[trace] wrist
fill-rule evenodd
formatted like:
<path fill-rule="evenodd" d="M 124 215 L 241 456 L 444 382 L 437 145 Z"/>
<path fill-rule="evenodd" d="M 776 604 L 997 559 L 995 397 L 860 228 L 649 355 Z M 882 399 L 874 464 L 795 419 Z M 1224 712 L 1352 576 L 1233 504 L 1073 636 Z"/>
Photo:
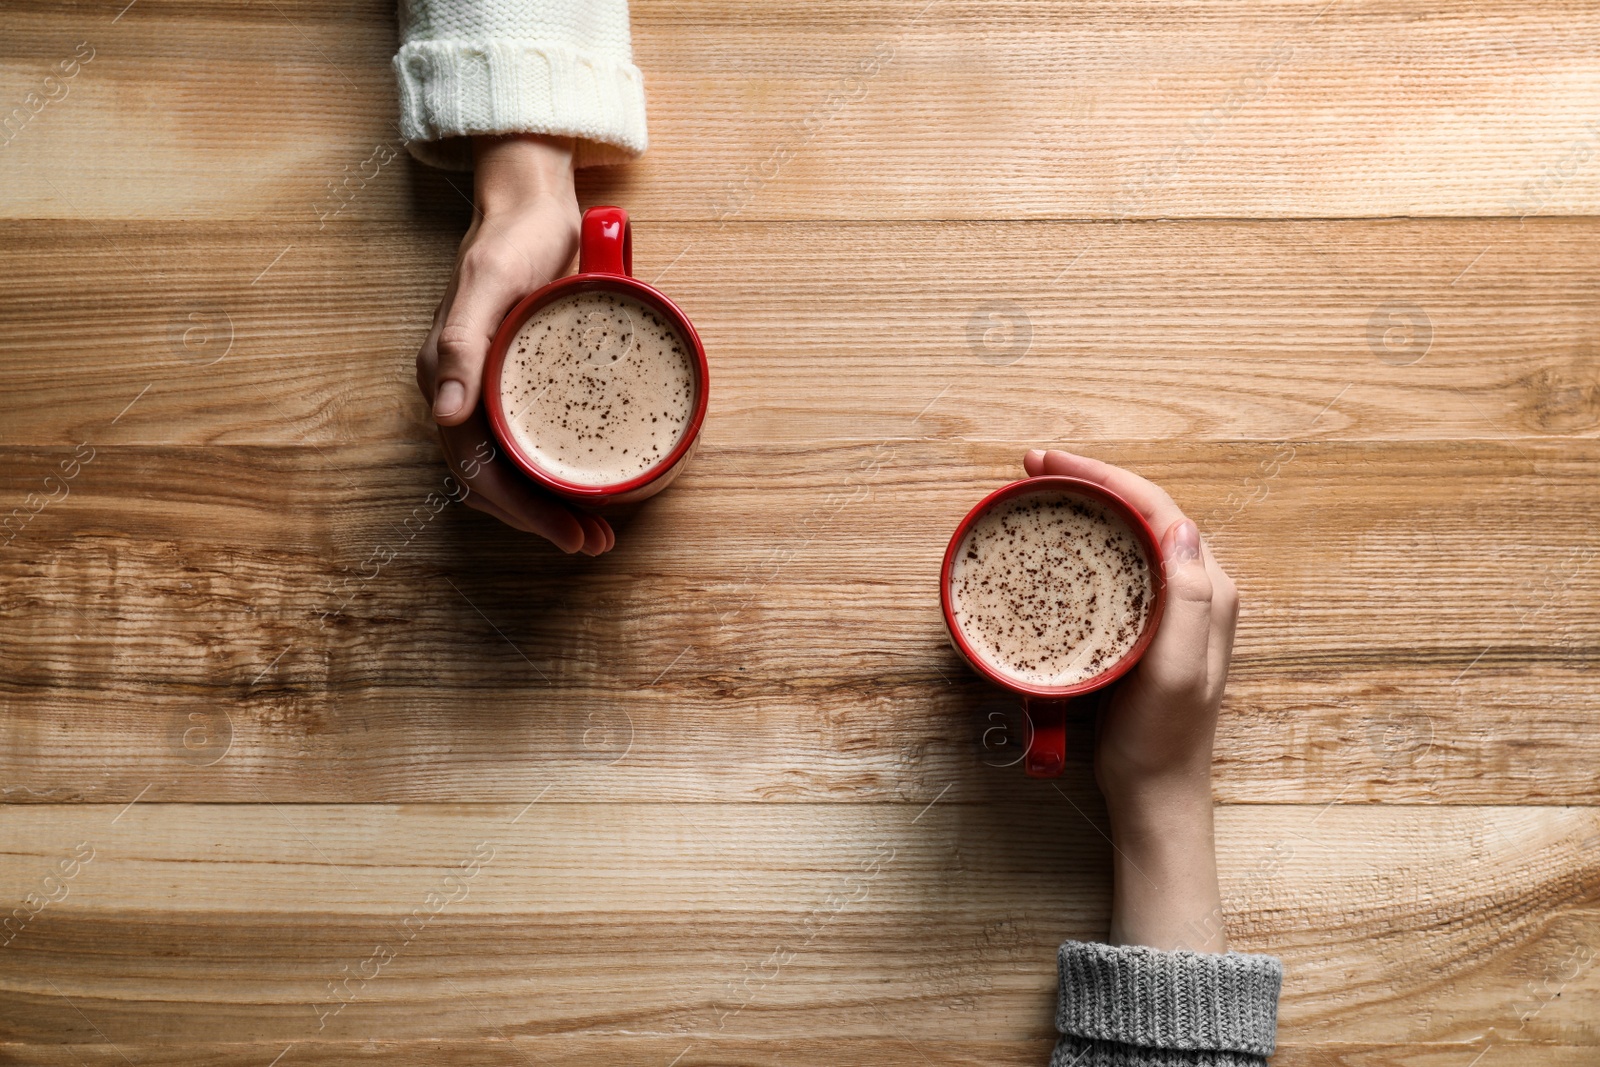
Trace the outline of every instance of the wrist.
<path fill-rule="evenodd" d="M 1213 810 L 1209 792 L 1190 787 L 1145 793 L 1119 807 L 1110 807 L 1113 847 L 1114 888 L 1110 940 L 1118 944 L 1140 944 L 1168 951 L 1182 949 L 1200 952 L 1223 952 L 1227 947 L 1216 868 Z"/>
<path fill-rule="evenodd" d="M 569 203 L 576 211 L 572 139 L 532 134 L 477 136 L 472 139 L 474 164 L 474 195 L 476 206 L 486 215 L 505 214 L 545 200 Z"/>
<path fill-rule="evenodd" d="M 1123 828 L 1130 832 L 1145 832 L 1165 824 L 1192 826 L 1201 822 L 1209 824 L 1212 802 L 1209 766 L 1159 775 L 1128 776 L 1100 783 L 1114 829 Z"/>
<path fill-rule="evenodd" d="M 1111 841 L 1125 854 L 1135 859 L 1145 855 L 1158 862 L 1164 857 L 1196 847 L 1213 852 L 1214 830 L 1213 808 L 1209 791 L 1203 793 L 1186 790 L 1140 796 L 1134 800 L 1108 805 Z"/>

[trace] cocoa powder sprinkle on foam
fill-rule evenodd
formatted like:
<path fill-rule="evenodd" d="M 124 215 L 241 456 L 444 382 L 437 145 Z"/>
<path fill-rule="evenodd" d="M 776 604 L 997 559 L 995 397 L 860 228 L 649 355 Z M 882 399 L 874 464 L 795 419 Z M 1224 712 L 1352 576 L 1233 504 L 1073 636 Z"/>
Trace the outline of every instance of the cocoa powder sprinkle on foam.
<path fill-rule="evenodd" d="M 954 614 L 964 637 L 983 660 L 1003 675 L 1034 685 L 1065 686 L 1086 680 L 1115 664 L 1134 646 L 1143 630 L 1153 595 L 1153 578 L 1139 542 L 1123 520 L 1097 501 L 1054 490 L 1014 498 L 997 505 L 972 526 L 957 554 L 951 577 Z"/>
<path fill-rule="evenodd" d="M 502 371 L 502 405 L 516 442 L 542 467 L 561 478 L 581 484 L 604 485 L 632 479 L 665 459 L 679 442 L 692 416 L 697 384 L 695 364 L 687 342 L 670 322 L 644 303 L 617 293 L 587 292 L 564 296 L 538 311 L 517 333 Z"/>

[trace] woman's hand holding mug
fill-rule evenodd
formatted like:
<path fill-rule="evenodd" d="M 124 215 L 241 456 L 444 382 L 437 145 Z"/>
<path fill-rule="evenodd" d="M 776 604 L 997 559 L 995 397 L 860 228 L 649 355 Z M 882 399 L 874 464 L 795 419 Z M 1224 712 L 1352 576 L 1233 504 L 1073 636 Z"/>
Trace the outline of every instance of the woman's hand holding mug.
<path fill-rule="evenodd" d="M 608 522 L 535 487 L 503 454 L 480 407 L 484 367 L 492 337 L 513 304 L 566 272 L 578 248 L 580 217 L 574 186 L 571 139 L 526 135 L 474 138 L 476 211 L 460 248 L 452 277 L 417 359 L 417 382 L 438 426 L 447 463 L 470 490 L 465 503 L 517 529 L 542 536 L 564 551 L 598 555 L 615 546 L 615 536 Z"/>
<path fill-rule="evenodd" d="M 1136 666 L 1111 689 L 1100 714 L 1094 769 L 1111 818 L 1115 874 L 1111 942 L 1215 953 L 1226 949 L 1215 863 L 1210 777 L 1214 733 L 1230 662 L 1239 603 L 1236 587 L 1199 536 L 1199 532 L 1166 492 L 1143 478 L 1100 461 L 1060 451 L 1033 450 L 1023 460 L 1028 474 L 1070 476 L 1101 485 L 1135 507 L 1159 538 L 1166 589 L 1166 605 L 1156 635 Z"/>

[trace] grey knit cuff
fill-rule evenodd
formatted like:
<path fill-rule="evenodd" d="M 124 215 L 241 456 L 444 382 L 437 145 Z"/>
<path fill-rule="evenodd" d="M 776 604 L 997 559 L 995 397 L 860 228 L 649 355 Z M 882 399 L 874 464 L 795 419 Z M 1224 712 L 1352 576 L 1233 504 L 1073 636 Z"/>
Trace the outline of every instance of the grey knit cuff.
<path fill-rule="evenodd" d="M 1138 1047 L 1127 1051 L 1146 1054 L 1153 1049 L 1268 1057 L 1275 1049 L 1277 1001 L 1283 976 L 1279 960 L 1263 955 L 1166 952 L 1144 947 L 1067 942 L 1059 948 L 1059 998 L 1056 1026 L 1067 1038 L 1085 1039 L 1084 1044 L 1112 1043 Z M 1248 1058 L 1096 1060 L 1086 1053 L 1078 1067 L 1094 1063 L 1248 1063 Z"/>
<path fill-rule="evenodd" d="M 1266 1067 L 1267 1059 L 1257 1055 L 1227 1051 L 1146 1048 L 1114 1042 L 1103 1042 L 1065 1036 L 1057 1042 L 1049 1067 Z"/>

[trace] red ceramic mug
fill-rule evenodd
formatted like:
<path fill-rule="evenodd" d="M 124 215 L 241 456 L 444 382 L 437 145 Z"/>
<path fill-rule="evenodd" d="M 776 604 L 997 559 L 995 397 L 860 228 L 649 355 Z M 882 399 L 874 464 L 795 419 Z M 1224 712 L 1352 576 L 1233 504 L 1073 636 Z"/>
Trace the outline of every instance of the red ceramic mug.
<path fill-rule="evenodd" d="M 522 299 L 505 318 L 492 341 L 485 368 L 484 403 L 493 432 L 506 455 L 531 480 L 561 498 L 591 508 L 634 503 L 659 493 L 675 479 L 692 455 L 706 412 L 709 394 L 708 366 L 702 343 L 687 316 L 663 292 L 631 276 L 631 227 L 626 210 L 605 205 L 587 210 L 582 219 L 578 273 L 560 278 Z M 520 330 L 534 315 L 560 297 L 595 291 L 615 293 L 636 300 L 663 317 L 685 341 L 695 374 L 693 407 L 681 436 L 667 455 L 633 478 L 611 484 L 596 485 L 574 482 L 543 468 L 522 448 L 511 431 L 502 389 L 502 373 L 508 353 Z"/>
<path fill-rule="evenodd" d="M 1065 731 L 1067 709 L 1073 700 L 1102 689 L 1124 676 L 1138 661 L 1153 639 L 1164 611 L 1165 583 L 1161 565 L 1162 555 L 1157 537 L 1140 512 L 1116 494 L 1097 483 L 1066 476 L 1040 476 L 1013 482 L 989 494 L 964 517 L 949 542 L 941 570 L 941 606 L 950 643 L 974 671 L 992 683 L 1019 695 L 1031 728 L 1023 761 L 1026 774 L 1035 777 L 1056 777 L 1064 771 L 1066 746 Z M 951 590 L 952 573 L 957 554 L 974 524 L 992 508 L 1013 498 L 1043 492 L 1058 492 L 1098 501 L 1123 520 L 1143 549 L 1152 579 L 1153 596 L 1143 629 L 1133 646 L 1117 661 L 1095 676 L 1068 686 L 1034 685 L 1006 675 L 987 663 L 968 641 L 957 623 Z"/>

